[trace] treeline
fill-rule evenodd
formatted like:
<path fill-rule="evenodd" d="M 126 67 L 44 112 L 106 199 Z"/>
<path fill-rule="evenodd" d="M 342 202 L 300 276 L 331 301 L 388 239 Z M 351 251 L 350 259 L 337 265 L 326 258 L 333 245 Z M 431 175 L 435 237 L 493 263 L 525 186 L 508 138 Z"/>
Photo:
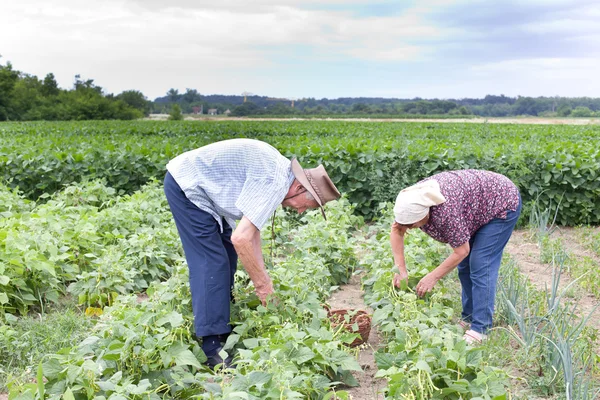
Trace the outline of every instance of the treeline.
<path fill-rule="evenodd" d="M 184 114 L 228 114 L 232 116 L 271 115 L 291 116 L 336 114 L 341 115 L 347 114 L 358 115 L 378 114 L 399 115 L 467 115 L 471 114 L 470 110 L 454 101 L 436 99 L 432 100 L 415 99 L 411 100 L 375 98 L 361 98 L 317 99 L 313 98 L 293 99 L 295 100 L 253 95 L 248 96 L 202 95 L 195 89 L 187 88 L 185 93 L 181 93 L 176 89 L 170 89 L 165 96 L 154 99 L 153 111 L 157 113 L 170 113 L 173 105 L 177 104 Z"/>
<path fill-rule="evenodd" d="M 76 74 L 73 89 L 67 90 L 59 88 L 54 75 L 50 72 L 42 80 L 34 76 L 14 69 L 9 61 L 6 65 L 0 65 L 0 121 L 65 120 L 108 120 L 112 119 L 123 120 L 137 119 L 149 114 L 152 108 L 152 103 L 146 99 L 141 92 L 133 90 L 124 92 L 118 95 L 105 94 L 100 86 L 95 85 L 93 79 L 83 80 Z"/>
<path fill-rule="evenodd" d="M 13 120 L 95 120 L 118 119 L 123 120 L 138 119 L 153 113 L 171 114 L 172 119 L 182 119 L 184 114 L 209 114 L 239 116 L 308 116 L 312 115 L 325 116 L 459 116 L 507 117 L 513 116 L 582 117 L 600 117 L 600 98 L 532 97 L 513 97 L 489 95 L 482 99 L 445 99 L 355 98 L 319 99 L 313 98 L 291 99 L 275 98 L 250 94 L 242 95 L 203 95 L 195 89 L 188 88 L 183 94 L 172 88 L 163 96 L 149 102 L 142 92 L 135 90 L 125 91 L 117 95 L 108 94 L 91 79 L 83 80 L 76 74 L 72 89 L 60 89 L 52 72 L 47 74 L 43 79 L 14 69 L 8 61 L 5 66 L 0 64 L 0 121 Z"/>
<path fill-rule="evenodd" d="M 156 98 L 153 103 L 153 112 L 162 113 L 169 113 L 173 105 L 177 104 L 184 114 L 212 113 L 236 116 L 269 115 L 294 116 L 311 115 L 453 115 L 459 116 L 472 115 L 487 117 L 532 116 L 559 117 L 600 117 L 600 98 L 535 97 L 513 97 L 488 95 L 481 99 L 470 98 L 442 100 L 438 99 L 360 98 L 317 99 L 313 98 L 293 99 L 281 99 L 254 95 L 248 96 L 202 95 L 195 89 L 187 89 L 185 93 L 180 94 L 177 89 L 170 89 L 164 97 Z"/>

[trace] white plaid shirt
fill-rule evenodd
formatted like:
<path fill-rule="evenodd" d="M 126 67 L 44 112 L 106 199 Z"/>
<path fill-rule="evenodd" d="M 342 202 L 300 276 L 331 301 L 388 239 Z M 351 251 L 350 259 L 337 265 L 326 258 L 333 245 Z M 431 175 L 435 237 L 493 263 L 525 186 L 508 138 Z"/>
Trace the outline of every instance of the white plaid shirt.
<path fill-rule="evenodd" d="M 235 221 L 245 216 L 260 230 L 284 198 L 294 180 L 290 160 L 281 155 L 278 150 L 267 143 L 251 139 L 232 139 L 213 143 L 177 156 L 168 163 L 167 168 L 188 199 L 202 210 L 212 214 L 223 232 L 222 216 L 231 227 L 235 229 Z"/>

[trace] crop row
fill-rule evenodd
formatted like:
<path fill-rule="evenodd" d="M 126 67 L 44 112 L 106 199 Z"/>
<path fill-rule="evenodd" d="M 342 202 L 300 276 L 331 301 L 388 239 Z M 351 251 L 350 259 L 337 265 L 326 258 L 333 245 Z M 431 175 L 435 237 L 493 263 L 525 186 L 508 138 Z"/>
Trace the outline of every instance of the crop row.
<path fill-rule="evenodd" d="M 507 399 L 508 375 L 502 369 L 490 364 L 483 348 L 468 346 L 462 338 L 463 331 L 456 323 L 459 317 L 454 308 L 459 299 L 446 285 L 452 287 L 455 283 L 447 279 L 437 284 L 434 292 L 424 298 L 418 298 L 414 291 L 414 283 L 438 265 L 446 254 L 444 247 L 421 232 L 411 232 L 406 241 L 405 256 L 411 280 L 405 290 L 392 287 L 393 261 L 389 244 L 389 218 L 370 227 L 370 239 L 363 244 L 366 256 L 360 261 L 367 273 L 363 281 L 366 293 L 365 302 L 375 309 L 373 320 L 387 345 L 375 354 L 378 370 L 377 377 L 387 379 L 386 398 L 423 399 Z M 389 208 L 383 210 L 384 217 L 391 214 Z"/>
<path fill-rule="evenodd" d="M 256 138 L 269 142 L 289 157 L 295 156 L 308 167 L 323 162 L 334 181 L 363 216 L 372 217 L 378 203 L 392 200 L 400 189 L 436 172 L 453 169 L 476 168 L 493 170 L 509 176 L 520 187 L 525 203 L 536 200 L 541 208 L 558 208 L 558 222 L 562 224 L 600 223 L 600 177 L 597 167 L 600 162 L 600 150 L 593 144 L 600 138 L 600 126 L 549 126 L 427 123 L 380 123 L 325 121 L 287 121 L 184 122 L 179 123 L 141 121 L 137 122 L 23 123 L 5 124 L 0 127 L 0 177 L 12 187 L 18 186 L 30 199 L 59 190 L 66 184 L 93 178 L 102 178 L 119 193 L 132 193 L 152 178 L 162 178 L 168 160 L 180 153 L 215 141 L 238 137 Z"/>
<path fill-rule="evenodd" d="M 92 336 L 82 342 L 53 355 L 48 355 L 38 368 L 38 383 L 12 384 L 11 393 L 25 399 L 44 398 L 115 398 L 145 399 L 174 398 L 239 399 L 324 398 L 336 391 L 336 382 L 355 383 L 350 372 L 361 368 L 345 344 L 352 341 L 357 334 L 341 332 L 331 327 L 322 305 L 332 291 L 356 264 L 350 232 L 361 220 L 353 217 L 347 201 L 341 200 L 329 207 L 330 221 L 323 221 L 319 213 L 311 212 L 303 220 L 279 218 L 276 225 L 277 237 L 273 256 L 267 259 L 278 298 L 266 307 L 258 304 L 248 277 L 242 270 L 236 274 L 235 302 L 232 311 L 233 332 L 227 341 L 226 350 L 236 354 L 237 368 L 225 374 L 211 372 L 200 364 L 206 359 L 193 335 L 187 269 L 181 259 L 174 264 L 172 276 L 162 282 L 152 282 L 146 292 L 148 298 L 143 301 L 136 295 L 119 295 L 103 310 Z M 158 212 L 165 211 L 157 201 L 148 203 Z M 344 391 L 336 393 L 344 397 Z"/>
<path fill-rule="evenodd" d="M 138 192 L 130 196 L 117 197 L 114 190 L 98 182 L 91 182 L 84 185 L 72 185 L 54 195 L 47 202 L 36 205 L 30 204 L 19 212 L 12 212 L 10 217 L 0 219 L 0 317 L 4 312 L 25 314 L 31 306 L 41 307 L 49 301 L 55 302 L 68 292 L 79 297 L 81 303 L 94 306 L 110 304 L 117 295 L 144 290 L 153 281 L 166 279 L 172 272 L 173 265 L 181 258 L 180 246 L 160 185 L 151 183 L 143 192 Z"/>

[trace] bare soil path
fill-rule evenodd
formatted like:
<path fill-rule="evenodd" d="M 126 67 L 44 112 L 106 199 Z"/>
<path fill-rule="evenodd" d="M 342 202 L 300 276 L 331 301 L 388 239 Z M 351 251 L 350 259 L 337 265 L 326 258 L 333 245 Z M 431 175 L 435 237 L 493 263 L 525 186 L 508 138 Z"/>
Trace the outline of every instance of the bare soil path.
<path fill-rule="evenodd" d="M 346 389 L 353 400 L 374 400 L 383 399 L 384 397 L 379 391 L 386 386 L 386 381 L 374 377 L 377 371 L 374 354 L 380 344 L 380 339 L 376 327 L 372 325 L 367 342 L 359 347 L 358 361 L 363 371 L 362 373 L 358 372 L 352 374 L 358 382 L 360 386 Z M 328 301 L 331 309 L 360 309 L 372 314 L 373 310 L 366 306 L 362 298 L 363 292 L 361 287 L 360 276 L 354 275 L 348 284 L 342 285 L 338 291 L 334 292 Z"/>
<path fill-rule="evenodd" d="M 535 238 L 532 238 L 530 232 L 525 230 L 517 230 L 513 234 L 505 250 L 514 258 L 522 273 L 526 275 L 534 286 L 541 291 L 551 287 L 552 281 L 552 266 L 541 262 L 540 255 L 540 249 Z M 583 289 L 575 289 L 573 296 L 569 300 L 577 303 L 577 308 L 580 316 L 586 316 L 590 314 L 599 303 L 600 300 L 595 297 Z M 566 228 L 562 228 L 556 234 L 560 235 L 564 247 L 572 254 L 584 254 L 588 256 L 592 255 L 577 240 L 575 232 L 571 229 Z M 595 313 L 588 321 L 588 325 L 596 329 L 600 330 L 600 308 Z M 561 281 L 559 287 L 561 290 L 571 283 L 573 278 L 566 272 L 562 272 Z M 595 348 L 600 350 L 600 343 L 597 339 Z M 598 266 L 600 269 L 600 262 Z"/>
<path fill-rule="evenodd" d="M 567 227 L 561 227 L 553 233 L 560 239 L 563 247 L 571 254 L 578 258 L 589 257 L 600 267 L 600 256 L 593 251 L 586 248 L 581 242 L 580 234 L 577 230 L 577 228 Z M 594 233 L 600 233 L 600 226 L 593 229 Z"/>
<path fill-rule="evenodd" d="M 328 121 L 332 120 L 336 121 L 377 122 L 430 122 L 453 123 L 471 123 L 514 124 L 559 125 L 600 125 L 600 118 L 561 118 L 539 117 L 505 118 L 451 118 L 447 119 L 425 118 L 324 118 L 261 118 L 231 117 L 200 115 L 186 115 L 185 120 L 204 121 L 297 121 L 301 120 Z M 144 120 L 167 120 L 169 116 L 168 114 L 152 114 Z"/>

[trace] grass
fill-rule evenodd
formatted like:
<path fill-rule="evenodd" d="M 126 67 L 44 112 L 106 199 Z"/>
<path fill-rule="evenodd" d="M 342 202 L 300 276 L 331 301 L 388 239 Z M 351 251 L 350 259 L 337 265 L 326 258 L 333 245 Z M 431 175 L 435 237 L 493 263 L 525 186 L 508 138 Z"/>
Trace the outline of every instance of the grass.
<path fill-rule="evenodd" d="M 56 353 L 62 348 L 69 347 L 87 337 L 93 328 L 94 322 L 80 311 L 73 302 L 68 301 L 60 305 L 50 309 L 44 314 L 32 314 L 18 318 L 7 318 L 9 323 L 0 323 L 0 393 L 7 392 L 10 382 L 29 382 L 34 379 L 38 365 L 45 355 Z"/>

